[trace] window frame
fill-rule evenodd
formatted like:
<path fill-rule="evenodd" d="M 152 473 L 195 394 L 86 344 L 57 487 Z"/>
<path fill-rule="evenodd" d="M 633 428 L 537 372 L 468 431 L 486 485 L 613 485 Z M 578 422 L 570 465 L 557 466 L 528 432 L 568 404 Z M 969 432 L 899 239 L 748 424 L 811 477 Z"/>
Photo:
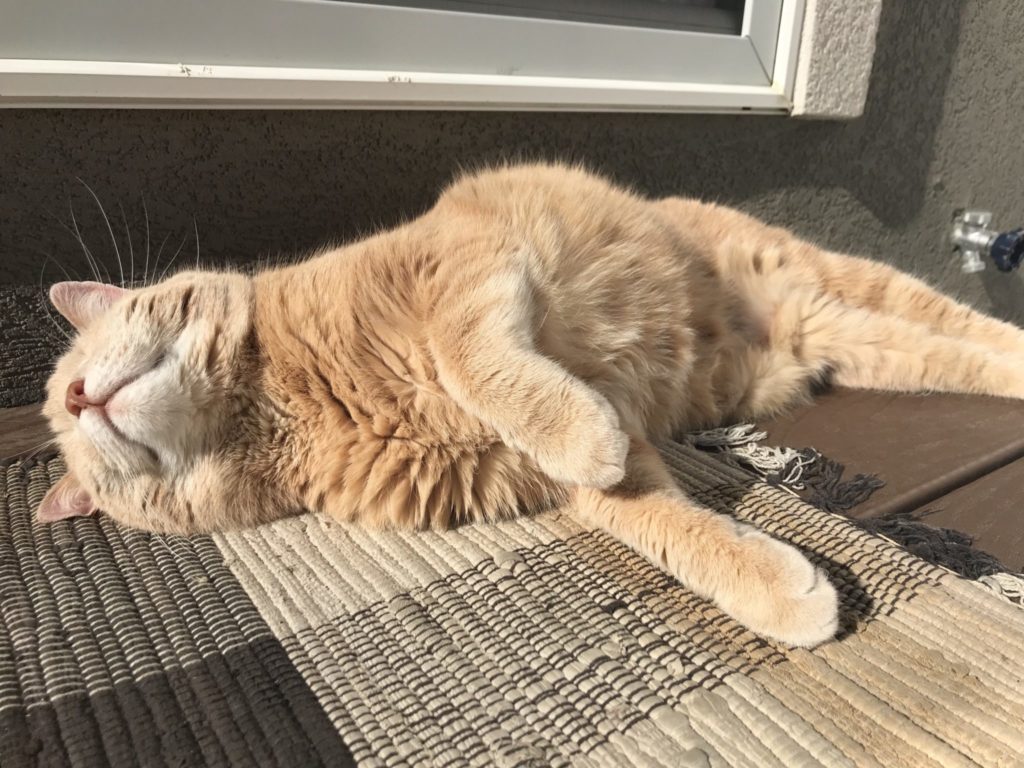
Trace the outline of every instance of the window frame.
<path fill-rule="evenodd" d="M 495 55 L 488 65 L 500 71 L 433 71 L 388 68 L 389 56 L 424 61 L 429 53 L 381 49 L 373 68 L 346 69 L 323 66 L 255 66 L 212 62 L 192 51 L 195 60 L 169 62 L 0 58 L 0 107 L 52 106 L 278 108 L 463 109 L 573 111 L 614 111 L 785 112 L 792 110 L 795 67 L 805 0 L 747 0 L 740 36 L 652 29 L 346 3 L 303 3 L 304 8 L 362 14 L 351 35 L 388 23 L 381 29 L 397 30 L 395 45 L 419 35 L 437 50 L 452 50 L 455 41 L 476 34 L 515 31 L 503 49 L 495 43 Z M 574 59 L 555 49 L 553 40 L 583 40 L 598 50 L 615 40 L 629 41 L 638 61 L 660 67 L 660 78 L 668 77 L 676 63 L 690 70 L 686 80 L 642 78 L 632 57 L 620 68 L 632 77 L 557 75 L 518 72 L 507 64 L 525 41 L 537 45 L 543 55 L 529 56 L 543 67 Z M 280 0 L 263 0 L 282 14 L 289 10 Z M 15 46 L 0 39 L 0 49 L 22 51 Z M 590 56 L 591 66 L 602 66 L 600 57 Z M 484 58 L 467 65 L 482 70 Z M 307 20 L 315 29 L 316 13 Z M 489 53 L 487 37 L 481 46 Z M 373 45 L 368 56 L 378 55 Z"/>

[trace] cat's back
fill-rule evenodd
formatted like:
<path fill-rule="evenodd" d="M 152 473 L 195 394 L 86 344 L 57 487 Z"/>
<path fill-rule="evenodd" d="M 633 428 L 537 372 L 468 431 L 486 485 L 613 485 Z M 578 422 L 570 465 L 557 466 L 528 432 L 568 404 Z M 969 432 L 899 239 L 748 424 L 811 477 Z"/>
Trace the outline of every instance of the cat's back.
<path fill-rule="evenodd" d="M 521 228 L 526 234 L 541 238 L 555 234 L 548 230 L 555 228 L 559 237 L 582 243 L 623 236 L 623 227 L 646 229 L 657 221 L 647 201 L 633 192 L 579 166 L 551 163 L 533 163 L 498 167 L 467 174 L 456 180 L 440 197 L 434 210 L 446 217 L 472 216 L 490 219 L 494 223 Z"/>
<path fill-rule="evenodd" d="M 441 197 L 428 217 L 438 229 L 446 229 L 471 242 L 472 264 L 483 273 L 504 268 L 511 255 L 527 259 L 531 280 L 556 325 L 560 313 L 579 319 L 584 326 L 613 319 L 629 325 L 635 319 L 664 311 L 670 299 L 674 310 L 665 322 L 684 323 L 688 276 L 693 266 L 693 246 L 679 229 L 668 222 L 655 203 L 581 167 L 556 164 L 530 164 L 498 168 L 468 175 L 455 182 Z"/>
<path fill-rule="evenodd" d="M 496 208 L 539 200 L 545 204 L 556 204 L 576 199 L 582 196 L 591 198 L 602 195 L 626 193 L 623 189 L 614 185 L 605 178 L 591 172 L 582 166 L 544 162 L 496 166 L 462 174 L 452 182 L 440 197 L 439 202 L 447 200 L 464 200 Z"/>

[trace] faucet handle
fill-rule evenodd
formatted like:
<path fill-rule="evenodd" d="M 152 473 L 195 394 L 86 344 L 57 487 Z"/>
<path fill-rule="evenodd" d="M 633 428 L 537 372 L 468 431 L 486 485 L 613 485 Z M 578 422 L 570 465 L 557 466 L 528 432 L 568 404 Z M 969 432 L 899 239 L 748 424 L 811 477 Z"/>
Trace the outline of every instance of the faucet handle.
<path fill-rule="evenodd" d="M 1000 233 L 993 239 L 989 248 L 990 256 L 998 269 L 1003 272 L 1009 272 L 1019 267 L 1024 257 L 1024 228 L 1019 228 Z"/>

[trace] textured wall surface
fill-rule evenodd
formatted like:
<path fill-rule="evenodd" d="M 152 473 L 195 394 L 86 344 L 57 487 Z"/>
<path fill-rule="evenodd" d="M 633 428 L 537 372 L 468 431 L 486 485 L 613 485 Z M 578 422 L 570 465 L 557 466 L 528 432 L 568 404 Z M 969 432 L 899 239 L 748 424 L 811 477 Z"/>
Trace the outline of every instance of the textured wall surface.
<path fill-rule="evenodd" d="M 854 118 L 862 115 L 866 101 L 870 74 L 875 57 L 875 44 L 882 0 L 807 0 L 800 40 L 800 52 L 795 81 L 793 114 L 806 117 Z"/>
<path fill-rule="evenodd" d="M 117 276 L 110 235 L 89 194 L 76 177 L 90 184 L 106 207 L 123 256 L 130 249 L 120 211 L 123 205 L 137 265 L 145 259 L 144 199 L 149 216 L 152 263 L 162 242 L 161 268 L 180 247 L 179 262 L 195 259 L 195 232 L 204 263 L 233 263 L 295 255 L 328 239 L 351 238 L 424 210 L 456 169 L 502 158 L 577 158 L 654 194 L 693 195 L 730 203 L 830 247 L 872 256 L 925 276 L 944 289 L 1010 319 L 1024 318 L 1024 289 L 1017 276 L 964 276 L 944 241 L 953 209 L 962 205 L 991 207 L 1000 225 L 1024 224 L 1024 148 L 1015 96 L 1024 70 L 1019 0 L 978 0 L 938 3 L 933 0 L 885 0 L 879 22 L 877 50 L 864 115 L 854 121 L 832 122 L 748 116 L 543 114 L 529 113 L 138 111 L 49 110 L 0 112 L 0 286 L 37 285 L 89 270 L 70 228 L 70 204 L 91 252 Z M 56 337 L 52 324 L 42 317 L 46 339 Z"/>

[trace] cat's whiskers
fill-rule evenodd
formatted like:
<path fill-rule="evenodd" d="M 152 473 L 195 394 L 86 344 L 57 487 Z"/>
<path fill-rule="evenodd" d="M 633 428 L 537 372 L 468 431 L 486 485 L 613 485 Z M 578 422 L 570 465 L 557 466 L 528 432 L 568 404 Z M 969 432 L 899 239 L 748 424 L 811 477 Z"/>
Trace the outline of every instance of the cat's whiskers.
<path fill-rule="evenodd" d="M 171 266 L 172 266 L 179 255 L 187 239 L 187 232 L 183 237 L 178 247 L 167 265 L 161 272 L 156 282 L 161 282 L 164 278 Z"/>
<path fill-rule="evenodd" d="M 45 254 L 45 258 L 40 271 L 39 286 L 39 298 L 44 312 L 54 326 L 69 343 L 73 342 L 73 338 L 67 331 L 56 319 L 53 314 L 49 300 L 43 287 L 45 271 L 47 263 L 51 260 L 64 272 L 65 277 L 70 281 L 71 277 L 60 263 L 49 254 Z"/>
<path fill-rule="evenodd" d="M 71 217 L 73 228 L 68 226 L 66 223 L 54 216 L 54 220 L 78 242 L 83 252 L 87 263 L 94 278 L 98 282 L 104 282 L 104 278 L 100 274 L 97 263 L 80 232 L 77 223 L 72 204 L 69 199 L 69 210 Z"/>
<path fill-rule="evenodd" d="M 198 229 L 196 220 L 193 215 L 193 225 L 195 234 L 196 252 L 196 261 L 195 266 L 196 270 L 200 270 L 200 247 Z"/>
<path fill-rule="evenodd" d="M 129 227 L 123 205 L 118 203 L 122 218 L 130 251 L 130 269 L 129 286 L 134 286 L 134 249 Z"/>
<path fill-rule="evenodd" d="M 159 267 L 160 260 L 165 245 L 169 237 L 170 233 L 167 233 L 162 240 L 153 265 L 153 272 L 154 274 Z M 152 285 L 155 281 L 150 281 L 148 274 L 146 280 L 146 285 Z"/>
<path fill-rule="evenodd" d="M 97 195 L 89 185 L 79 177 L 75 177 L 87 190 L 95 201 L 106 224 L 116 256 L 119 268 L 120 277 L 120 281 L 119 285 L 124 286 L 125 282 L 124 278 L 123 265 L 118 247 L 111 223 L 100 200 Z"/>
<path fill-rule="evenodd" d="M 52 437 L 26 450 L 20 450 L 6 456 L 0 457 L 0 461 L 6 461 L 16 459 L 23 461 L 33 458 L 47 447 L 56 444 L 57 437 Z"/>
<path fill-rule="evenodd" d="M 151 238 L 150 235 L 150 223 L 147 206 L 144 193 L 142 197 L 142 202 L 144 213 L 146 233 L 146 249 L 145 264 L 142 279 L 142 285 L 146 285 L 149 275 L 150 247 Z"/>
<path fill-rule="evenodd" d="M 163 547 L 177 562 L 191 554 L 191 543 L 189 539 L 175 534 L 154 534 L 153 538 L 160 543 Z M 180 545 L 178 550 L 175 549 L 174 544 Z"/>
<path fill-rule="evenodd" d="M 55 340 L 59 344 L 63 345 L 65 341 L 69 344 L 73 343 L 74 340 L 72 336 L 65 331 L 58 323 L 51 313 L 45 308 L 46 300 L 44 297 L 41 302 L 42 303 L 47 316 L 56 329 L 64 339 L 55 339 L 51 336 L 51 340 Z"/>

